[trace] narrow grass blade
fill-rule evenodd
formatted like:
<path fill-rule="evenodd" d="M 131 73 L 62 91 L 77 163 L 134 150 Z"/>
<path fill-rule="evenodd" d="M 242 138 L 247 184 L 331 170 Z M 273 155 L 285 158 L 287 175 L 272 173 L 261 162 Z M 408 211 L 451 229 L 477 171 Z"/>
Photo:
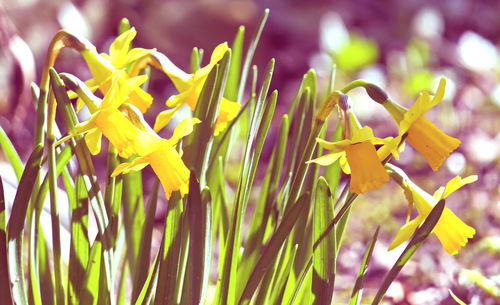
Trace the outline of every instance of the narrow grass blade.
<path fill-rule="evenodd" d="M 222 272 L 219 276 L 221 280 L 218 288 L 217 299 L 219 304 L 233 304 L 236 300 L 236 278 L 237 263 L 239 259 L 239 251 L 241 240 L 240 230 L 254 177 L 256 169 L 264 141 L 276 103 L 277 95 L 275 90 L 266 105 L 265 101 L 271 80 L 275 60 L 271 60 L 267 68 L 259 96 L 250 126 L 248 137 L 244 151 L 244 155 L 233 210 L 233 217 L 227 240 Z"/>
<path fill-rule="evenodd" d="M 401 270 L 432 231 L 439 220 L 445 206 L 445 200 L 440 200 L 433 208 L 420 228 L 418 228 L 409 242 L 405 249 L 391 269 L 384 278 L 380 287 L 371 305 L 376 305 L 380 303 L 390 285 L 399 273 Z"/>
<path fill-rule="evenodd" d="M 94 242 L 91 248 L 89 257 L 83 281 L 83 285 L 82 289 L 79 293 L 79 304 L 94 305 L 100 304 L 99 299 L 104 297 L 100 294 L 101 274 L 101 270 L 103 246 L 99 235 Z"/>
<path fill-rule="evenodd" d="M 319 245 L 317 250 L 313 254 L 313 268 L 312 291 L 315 296 L 314 304 L 330 304 L 332 300 L 335 276 L 336 261 L 335 228 L 330 233 Z M 313 213 L 313 236 L 315 241 L 318 238 L 333 218 L 333 203 L 331 199 L 331 195 L 329 185 L 323 177 L 320 177 L 316 186 L 315 193 L 315 201 Z"/>
<path fill-rule="evenodd" d="M 0 146 L 3 152 L 13 169 L 15 173 L 17 180 L 19 181 L 21 177 L 23 171 L 23 167 L 22 162 L 15 148 L 5 132 L 1 126 L 0 128 Z"/>
<path fill-rule="evenodd" d="M 46 136 L 48 160 L 49 193 L 50 199 L 51 230 L 52 238 L 54 286 L 56 294 L 56 304 L 64 304 L 65 300 L 65 294 L 62 276 L 61 240 L 59 212 L 59 207 L 57 195 L 58 193 L 56 167 L 56 161 L 55 142 L 53 126 L 55 125 L 55 121 L 49 121 Z M 59 90 L 58 94 L 65 94 L 66 92 L 64 87 L 55 85 L 52 80 L 50 88 L 54 93 Z M 49 113 L 53 110 L 49 109 Z"/>
<path fill-rule="evenodd" d="M 125 230 L 125 238 L 127 246 L 127 258 L 132 276 L 135 276 L 138 268 L 142 268 L 145 266 L 136 265 L 140 247 L 141 236 L 144 220 L 144 208 L 142 188 L 143 188 L 142 179 L 142 172 L 131 172 L 125 175 L 122 175 L 123 185 L 123 205 L 122 203 L 123 210 L 123 220 L 126 225 L 124 226 Z"/>
<path fill-rule="evenodd" d="M 159 260 L 157 255 L 154 261 L 152 266 L 149 271 L 147 277 L 137 298 L 133 304 L 136 305 L 141 305 L 152 304 L 153 295 L 155 288 L 156 283 L 158 279 L 159 267 Z M 163 246 L 161 246 L 158 253 L 161 254 L 163 251 Z"/>
<path fill-rule="evenodd" d="M 201 63 L 201 54 L 203 53 L 203 50 L 200 50 L 196 47 L 195 46 L 192 50 L 191 54 L 190 63 L 190 73 L 193 73 L 200 69 Z"/>
<path fill-rule="evenodd" d="M 293 266 L 297 251 L 298 247 L 296 244 L 292 251 L 286 257 L 283 261 L 283 267 L 279 267 L 276 274 L 272 284 L 269 289 L 271 294 L 267 300 L 268 303 L 277 305 L 282 303 L 283 296 L 288 277 L 292 271 Z"/>
<path fill-rule="evenodd" d="M 29 202 L 41 165 L 43 149 L 43 145 L 41 144 L 35 147 L 28 160 L 19 184 L 13 203 L 11 215 L 9 219 L 7 227 L 8 245 L 8 267 L 13 299 L 16 304 L 22 305 L 27 304 L 27 293 L 24 279 L 23 264 L 23 232 L 25 220 Z"/>
<path fill-rule="evenodd" d="M 0 177 L 0 270 L 5 270 L 5 272 L 0 272 L 0 293 L 5 303 L 5 305 L 9 305 L 13 304 L 11 293 L 9 278 L 9 272 L 7 254 L 7 242 L 6 219 L 6 210 L 4 192 L 2 179 Z"/>
<path fill-rule="evenodd" d="M 239 278 L 241 282 L 246 282 L 259 256 L 264 239 L 268 222 L 272 219 L 272 211 L 273 205 L 276 199 L 278 187 L 280 181 L 282 166 L 284 159 L 289 128 L 289 123 L 288 116 L 284 114 L 279 133 L 267 171 L 261 186 L 260 196 L 256 204 L 251 222 L 247 240 L 245 244 L 245 249 L 242 255 L 241 262 L 239 267 Z"/>
<path fill-rule="evenodd" d="M 99 233 L 102 237 L 103 249 L 102 254 L 104 258 L 103 264 L 108 288 L 112 287 L 111 269 L 112 263 L 111 247 L 112 239 L 112 235 L 109 229 L 109 219 L 103 197 L 95 172 L 89 151 L 82 137 L 76 137 L 74 141 L 70 140 L 70 144 L 74 150 L 77 157 L 79 167 L 84 178 L 86 188 L 89 195 L 90 203 L 95 216 Z M 72 130 L 78 121 L 76 114 L 66 93 L 61 90 L 54 91 L 59 111 L 62 115 L 63 122 L 67 130 Z M 51 69 L 50 74 L 53 87 L 64 87 L 65 84 L 55 70 Z M 75 92 L 79 85 L 73 81 L 71 76 L 62 74 L 65 81 Z"/>
<path fill-rule="evenodd" d="M 133 276 L 134 280 L 133 284 L 132 301 L 134 302 L 138 299 L 139 294 L 147 279 L 148 273 L 148 269 L 144 267 L 150 265 L 150 257 L 152 242 L 153 229 L 155 220 L 155 216 L 158 200 L 158 193 L 160 184 L 157 178 L 150 193 L 150 197 L 148 201 L 147 208 L 140 241 L 139 253 L 137 263 L 138 269 L 137 267 L 135 276 Z"/>
<path fill-rule="evenodd" d="M 241 64 L 245 31 L 245 26 L 240 26 L 236 34 L 231 47 L 232 53 L 229 71 L 227 81 L 225 92 L 225 97 L 232 101 L 237 101 L 238 97 L 238 86 L 241 70 Z"/>
<path fill-rule="evenodd" d="M 240 305 L 249 303 L 258 286 L 266 272 L 273 264 L 280 249 L 283 245 L 290 232 L 299 218 L 307 217 L 310 198 L 308 194 L 306 193 L 299 198 L 299 199 L 284 216 L 276 231 L 272 236 L 263 251 L 248 281 L 238 302 Z"/>
<path fill-rule="evenodd" d="M 70 201 L 71 205 L 71 211 L 70 230 L 71 234 L 70 255 L 68 269 L 68 302 L 70 305 L 77 304 L 80 298 L 79 292 L 81 292 L 84 282 L 85 269 L 88 264 L 89 257 L 90 245 L 88 238 L 88 213 L 89 207 L 84 179 L 82 175 L 78 172 L 75 183 L 76 197 L 74 201 Z"/>
<path fill-rule="evenodd" d="M 253 36 L 244 60 L 244 64 L 241 73 L 237 102 L 241 102 L 245 88 L 249 70 L 251 66 L 252 60 L 263 30 L 269 14 L 269 9 L 265 9 L 256 31 Z"/>
<path fill-rule="evenodd" d="M 353 289 L 349 303 L 349 305 L 359 305 L 361 301 L 363 292 L 364 278 L 367 268 L 369 264 L 378 235 L 380 227 L 377 228 L 372 238 L 369 243 L 362 260 Z"/>
<path fill-rule="evenodd" d="M 211 240 L 211 222 L 210 199 L 202 200 L 202 195 L 200 191 L 200 186 L 192 171 L 191 173 L 190 180 L 190 189 L 188 197 L 186 210 L 189 218 L 189 229 L 190 233 L 189 240 L 189 251 L 188 264 L 190 284 L 189 282 L 189 304 L 194 305 L 199 305 L 204 303 L 204 299 L 208 282 L 210 262 Z M 206 196 L 210 194 L 205 192 Z"/>
<path fill-rule="evenodd" d="M 181 223 L 183 211 L 183 202 L 177 193 L 174 193 L 168 202 L 168 206 L 163 235 L 163 250 L 160 257 L 160 266 L 158 278 L 158 283 L 156 289 L 154 304 L 156 305 L 163 304 L 175 304 L 177 301 L 177 294 L 176 290 L 178 277 L 179 261 L 181 241 Z"/>

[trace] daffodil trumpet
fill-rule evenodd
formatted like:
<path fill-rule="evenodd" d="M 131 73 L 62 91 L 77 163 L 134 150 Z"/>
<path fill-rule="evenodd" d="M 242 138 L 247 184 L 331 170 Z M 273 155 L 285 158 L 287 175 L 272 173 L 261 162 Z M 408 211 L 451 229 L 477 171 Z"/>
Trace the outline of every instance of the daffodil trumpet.
<path fill-rule="evenodd" d="M 427 217 L 432 209 L 439 201 L 444 199 L 457 190 L 465 185 L 476 181 L 478 177 L 474 175 L 463 178 L 457 176 L 449 181 L 446 185 L 439 188 L 431 195 L 420 188 L 412 181 L 408 177 L 400 168 L 390 164 L 385 164 L 392 178 L 402 187 L 409 204 L 409 214 L 414 206 L 419 214 L 412 220 L 407 220 L 406 224 L 402 226 L 389 246 L 389 250 L 392 250 L 411 237 L 411 236 Z M 475 233 L 475 229 L 466 224 L 447 207 L 445 207 L 441 216 L 433 231 L 438 238 L 444 249 L 447 253 L 453 255 L 458 253 L 459 251 Z"/>
<path fill-rule="evenodd" d="M 414 148 L 425 158 L 432 170 L 437 171 L 449 155 L 460 145 L 461 141 L 444 133 L 434 124 L 424 116 L 427 111 L 441 102 L 444 96 L 446 80 L 441 78 L 435 95 L 432 96 L 426 92 L 421 92 L 413 106 L 408 109 L 389 99 L 382 103 L 397 123 L 399 127 L 399 135 L 407 134 L 407 142 Z"/>

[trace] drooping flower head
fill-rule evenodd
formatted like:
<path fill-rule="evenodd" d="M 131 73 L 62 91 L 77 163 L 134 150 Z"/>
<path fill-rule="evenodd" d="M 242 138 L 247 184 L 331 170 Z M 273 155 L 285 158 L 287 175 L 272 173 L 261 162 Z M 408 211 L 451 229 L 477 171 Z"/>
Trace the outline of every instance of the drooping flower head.
<path fill-rule="evenodd" d="M 347 139 L 335 142 L 329 142 L 319 138 L 317 140 L 318 144 L 325 149 L 333 150 L 335 151 L 310 161 L 324 166 L 329 165 L 338 160 L 344 173 L 351 175 L 350 188 L 352 193 L 362 194 L 374 189 L 377 189 L 389 181 L 389 177 L 381 162 L 392 152 L 397 153 L 397 143 L 390 137 L 383 139 L 374 136 L 373 131 L 370 127 L 366 126 L 362 127 L 354 115 L 350 112 L 350 134 Z M 384 148 L 377 150 L 374 146 L 378 144 L 382 144 Z"/>
<path fill-rule="evenodd" d="M 195 118 L 184 120 L 177 126 L 171 138 L 163 139 L 146 123 L 140 111 L 133 105 L 124 103 L 132 91 L 146 80 L 145 75 L 122 80 L 119 76 L 115 76 L 110 87 L 102 101 L 94 96 L 83 96 L 82 99 L 87 102 L 92 115 L 88 120 L 76 125 L 73 133 L 57 142 L 60 143 L 79 134 L 85 134 L 85 141 L 91 153 L 96 154 L 100 152 L 102 135 L 104 135 L 117 150 L 119 155 L 124 158 L 137 156 L 132 162 L 120 164 L 114 171 L 112 176 L 136 170 L 140 170 L 149 164 L 159 178 L 168 200 L 173 191 L 179 190 L 182 197 L 189 191 L 189 179 L 190 171 L 185 165 L 180 154 L 175 148 L 179 141 L 185 136 L 191 133 L 194 125 L 199 124 L 199 120 Z"/>
<path fill-rule="evenodd" d="M 392 250 L 411 237 L 416 230 L 430 213 L 433 207 L 441 200 L 446 198 L 451 194 L 463 186 L 478 180 L 475 175 L 464 178 L 457 176 L 449 181 L 446 185 L 441 187 L 432 195 L 423 190 L 410 180 L 402 170 L 392 165 L 386 165 L 391 170 L 391 174 L 402 187 L 409 204 L 416 207 L 418 214 L 413 220 L 409 221 L 400 228 L 396 236 L 389 246 L 389 250 Z M 440 218 L 432 232 L 436 235 L 447 253 L 452 255 L 457 254 L 460 249 L 467 243 L 468 239 L 473 237 L 475 233 L 475 229 L 466 224 L 447 207 L 445 207 Z"/>
<path fill-rule="evenodd" d="M 432 96 L 425 92 L 420 93 L 414 105 L 409 110 L 389 99 L 382 104 L 389 112 L 398 124 L 400 136 L 407 133 L 407 140 L 413 148 L 415 148 L 427 161 L 430 166 L 434 171 L 438 170 L 444 161 L 449 155 L 453 151 L 460 145 L 461 141 L 457 139 L 447 135 L 436 126 L 429 120 L 424 117 L 425 113 L 430 109 L 440 103 L 443 98 L 446 82 L 445 78 L 441 78 L 436 94 Z"/>
<path fill-rule="evenodd" d="M 85 134 L 85 140 L 90 152 L 95 155 L 99 153 L 101 148 L 101 139 L 103 134 L 117 150 L 121 157 L 128 158 L 135 152 L 130 145 L 138 135 L 138 129 L 128 120 L 123 116 L 118 108 L 128 100 L 130 94 L 143 83 L 146 81 L 147 76 L 139 76 L 131 78 L 124 78 L 116 73 L 111 81 L 111 86 L 104 96 L 102 101 L 98 98 L 94 96 L 81 96 L 82 100 L 86 103 L 91 113 L 92 113 L 89 119 L 76 125 L 71 133 L 67 136 L 58 141 L 58 143 L 64 142 L 70 138 L 80 134 Z"/>
<path fill-rule="evenodd" d="M 147 124 L 140 113 L 127 105 L 123 106 L 128 107 L 127 116 L 140 130 L 138 137 L 134 140 L 133 145 L 135 151 L 138 156 L 132 162 L 120 164 L 111 175 L 114 176 L 123 173 L 140 170 L 146 166 L 150 165 L 160 181 L 165 192 L 166 198 L 169 199 L 173 191 L 179 190 L 182 198 L 189 190 L 189 178 L 190 172 L 182 160 L 181 155 L 175 148 L 179 141 L 184 137 L 190 134 L 193 130 L 193 126 L 201 122 L 195 118 L 188 118 L 183 120 L 175 129 L 172 136 L 168 139 L 164 139 L 158 136 Z"/>
<path fill-rule="evenodd" d="M 115 73 L 121 73 L 123 78 L 128 78 L 136 76 L 128 74 L 128 69 L 132 63 L 154 51 L 154 50 L 139 48 L 131 48 L 131 44 L 137 33 L 135 29 L 131 28 L 120 35 L 111 43 L 109 50 L 109 54 L 103 53 L 99 53 L 94 49 L 83 50 L 81 53 L 89 68 L 93 78 L 85 82 L 93 90 L 99 89 L 105 95 L 111 85 L 111 79 Z M 133 104 L 144 113 L 148 109 L 151 104 L 153 99 L 151 95 L 138 86 L 129 95 L 128 103 Z M 78 110 L 82 104 L 80 100 L 77 105 Z"/>
<path fill-rule="evenodd" d="M 185 73 L 174 65 L 169 61 L 165 60 L 165 64 L 160 66 L 164 73 L 171 79 L 179 94 L 169 97 L 165 105 L 171 108 L 160 113 L 157 117 L 154 128 L 157 131 L 161 130 L 169 121 L 174 113 L 183 105 L 188 105 L 194 112 L 203 86 L 210 72 L 214 67 L 224 56 L 229 49 L 226 43 L 222 43 L 215 48 L 211 56 L 209 64 L 201 68 L 192 74 Z M 241 106 L 241 104 L 222 98 L 220 102 L 219 114 L 214 127 L 214 135 L 218 135 L 226 127 L 228 122 L 235 118 Z"/>

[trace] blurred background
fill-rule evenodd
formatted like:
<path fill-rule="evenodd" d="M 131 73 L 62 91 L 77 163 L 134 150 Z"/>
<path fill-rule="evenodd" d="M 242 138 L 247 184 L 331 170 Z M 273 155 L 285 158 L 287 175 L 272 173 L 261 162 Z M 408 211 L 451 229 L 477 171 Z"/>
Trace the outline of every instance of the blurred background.
<path fill-rule="evenodd" d="M 181 68 L 188 71 L 190 54 L 193 47 L 203 48 L 208 55 L 216 45 L 225 41 L 231 43 L 239 25 L 245 25 L 247 44 L 265 8 L 270 8 L 271 12 L 253 62 L 262 70 L 271 57 L 277 58 L 272 87 L 280 92 L 276 119 L 285 112 L 297 89 L 304 73 L 310 68 L 316 69 L 320 88 L 325 88 L 333 63 L 337 66 L 335 85 L 337 89 L 357 78 L 365 79 L 385 88 L 393 99 L 408 107 L 422 90 L 435 91 L 440 76 L 447 77 L 446 97 L 436 109 L 432 109 L 427 116 L 449 134 L 460 139 L 463 143 L 450 157 L 438 172 L 432 173 L 424 160 L 407 146 L 407 151 L 398 162 L 413 180 L 431 194 L 455 175 L 479 175 L 479 181 L 462 189 L 447 200 L 447 205 L 466 222 L 476 228 L 477 234 L 457 256 L 448 256 L 433 236 L 416 253 L 414 260 L 402 272 L 388 292 L 390 304 L 455 304 L 448 292 L 448 288 L 468 304 L 500 304 L 500 298 L 500 117 L 500 1 L 490 0 L 394 1 L 347 0 L 331 1 L 173 0 L 169 1 L 141 0 L 104 1 L 100 0 L 0 0 L 0 123 L 25 159 L 31 150 L 34 115 L 30 87 L 30 82 L 38 82 L 49 41 L 59 29 L 65 28 L 85 36 L 102 52 L 107 52 L 111 41 L 116 37 L 119 21 L 125 16 L 139 32 L 133 44 L 138 47 L 155 48 L 164 53 Z M 381 225 L 381 233 L 369 274 L 366 294 L 371 295 L 377 289 L 380 279 L 396 260 L 402 249 L 386 252 L 387 246 L 404 221 L 407 209 L 403 194 L 393 182 L 357 200 L 349 225 L 346 246 L 340 256 L 336 293 L 340 305 L 351 290 L 359 261 L 375 227 Z M 395 134 L 396 126 L 382 108 L 368 99 L 364 91 L 357 89 L 349 94 L 355 111 L 363 124 L 369 124 L 380 137 Z M 152 113 L 157 113 L 166 98 L 176 91 L 163 75 L 153 72 L 150 89 L 156 101 Z M 91 76 L 76 52 L 64 51 L 55 68 L 79 75 L 84 80 Z"/>

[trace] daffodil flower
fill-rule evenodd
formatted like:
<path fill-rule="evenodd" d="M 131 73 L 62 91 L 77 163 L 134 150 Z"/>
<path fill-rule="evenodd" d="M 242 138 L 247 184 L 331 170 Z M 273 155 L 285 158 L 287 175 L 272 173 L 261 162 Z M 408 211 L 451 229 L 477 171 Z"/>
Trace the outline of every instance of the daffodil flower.
<path fill-rule="evenodd" d="M 398 124 L 400 136 L 407 133 L 407 140 L 413 148 L 414 148 L 426 159 L 432 170 L 437 171 L 447 157 L 453 151 L 460 145 L 461 141 L 453 137 L 447 135 L 429 120 L 424 117 L 424 114 L 430 109 L 440 103 L 443 98 L 446 82 L 445 78 L 441 78 L 436 94 L 433 97 L 425 92 L 420 93 L 416 101 L 413 106 L 407 109 L 391 100 L 387 100 L 382 104 L 389 112 Z"/>
<path fill-rule="evenodd" d="M 392 250 L 411 237 L 415 231 L 430 213 L 433 207 L 441 200 L 446 198 L 451 194 L 463 186 L 478 180 L 475 175 L 464 178 L 457 176 L 449 181 L 446 185 L 439 188 L 432 196 L 413 183 L 400 169 L 393 166 L 389 166 L 392 170 L 396 169 L 397 175 L 403 179 L 401 184 L 404 189 L 405 193 L 410 205 L 416 207 L 418 214 L 413 220 L 409 221 L 400 228 L 396 236 L 389 246 L 388 250 Z M 457 254 L 460 249 L 467 243 L 468 239 L 473 237 L 475 233 L 475 229 L 466 224 L 447 207 L 445 207 L 440 218 L 432 232 L 436 235 L 447 253 L 452 255 Z"/>
<path fill-rule="evenodd" d="M 95 48 L 83 50 L 81 53 L 88 66 L 93 78 L 85 82 L 93 90 L 99 89 L 105 95 L 111 85 L 111 79 L 115 73 L 121 72 L 122 77 L 127 78 L 133 77 L 137 75 L 129 75 L 126 71 L 129 66 L 137 60 L 148 55 L 155 50 L 151 50 L 140 48 L 131 48 L 131 43 L 137 34 L 136 29 L 132 28 L 119 35 L 112 43 L 109 50 L 109 54 L 104 53 L 98 54 Z M 137 87 L 130 93 L 128 103 L 135 105 L 144 114 L 151 104 L 153 99 L 151 95 L 139 87 Z M 83 105 L 80 99 L 77 103 L 77 110 Z"/>
<path fill-rule="evenodd" d="M 229 49 L 226 42 L 217 46 L 212 53 L 209 64 L 192 74 L 186 73 L 174 66 L 170 61 L 168 65 L 162 65 L 162 69 L 172 81 L 174 85 L 179 92 L 179 94 L 171 96 L 166 102 L 166 106 L 171 108 L 160 113 L 157 117 L 154 126 L 155 131 L 161 130 L 169 121 L 177 110 L 183 105 L 188 105 L 193 112 L 196 107 L 201 91 L 209 73 L 217 63 L 222 59 L 224 55 Z M 229 100 L 223 97 L 220 103 L 219 113 L 214 128 L 214 135 L 218 135 L 221 131 L 225 129 L 229 121 L 235 118 L 241 106 L 240 104 Z"/>
<path fill-rule="evenodd" d="M 71 133 L 57 142 L 57 144 L 64 142 L 70 138 L 80 134 L 85 134 L 85 140 L 90 152 L 95 155 L 100 152 L 102 135 L 104 134 L 108 139 L 116 148 L 121 157 L 127 158 L 134 154 L 135 151 L 132 144 L 138 136 L 139 129 L 135 126 L 122 114 L 118 108 L 127 100 L 130 93 L 136 88 L 146 81 L 147 76 L 139 76 L 126 79 L 122 79 L 118 74 L 113 78 L 111 87 L 110 87 L 100 105 L 94 104 L 86 98 L 86 101 L 92 114 L 88 120 L 76 125 Z"/>
<path fill-rule="evenodd" d="M 175 148 L 178 142 L 193 131 L 193 126 L 201 122 L 195 118 L 187 118 L 180 123 L 175 129 L 172 137 L 168 139 L 164 139 L 158 136 L 154 131 L 149 128 L 140 128 L 140 132 L 139 136 L 135 138 L 133 145 L 138 157 L 131 162 L 127 163 L 123 163 L 117 166 L 111 176 L 116 176 L 123 173 L 140 170 L 149 164 L 158 177 L 164 190 L 167 199 L 169 199 L 173 191 L 179 190 L 182 198 L 189 190 L 189 179 L 190 171 L 185 165 L 180 154 Z"/>
<path fill-rule="evenodd" d="M 323 166 L 327 166 L 338 160 L 344 173 L 351 175 L 350 189 L 352 193 L 362 194 L 374 189 L 377 189 L 389 181 L 389 177 L 381 162 L 392 152 L 397 155 L 397 145 L 391 137 L 383 139 L 374 136 L 372 129 L 367 126 L 361 127 L 355 116 L 351 112 L 350 121 L 351 134 L 349 139 L 333 142 L 329 142 L 319 138 L 317 140 L 318 144 L 325 149 L 334 150 L 333 152 L 312 160 L 308 161 L 308 163 L 314 162 Z M 377 150 L 374 145 L 383 144 L 386 148 Z M 388 146 L 392 148 L 386 149 Z"/>

